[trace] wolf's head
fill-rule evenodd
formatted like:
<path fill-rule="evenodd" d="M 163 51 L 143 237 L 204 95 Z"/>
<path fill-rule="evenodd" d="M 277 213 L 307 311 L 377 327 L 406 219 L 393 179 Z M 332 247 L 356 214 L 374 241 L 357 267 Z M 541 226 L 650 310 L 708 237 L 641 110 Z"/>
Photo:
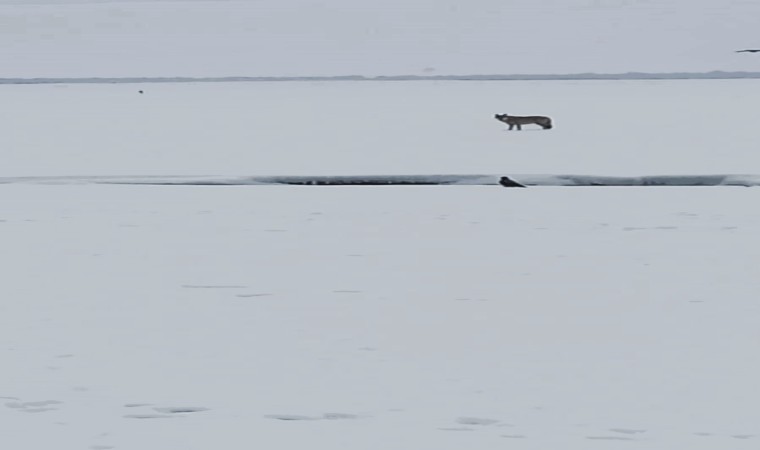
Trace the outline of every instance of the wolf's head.
<path fill-rule="evenodd" d="M 504 121 L 507 119 L 508 115 L 509 114 L 495 114 L 494 117 L 495 119 L 500 121 Z"/>

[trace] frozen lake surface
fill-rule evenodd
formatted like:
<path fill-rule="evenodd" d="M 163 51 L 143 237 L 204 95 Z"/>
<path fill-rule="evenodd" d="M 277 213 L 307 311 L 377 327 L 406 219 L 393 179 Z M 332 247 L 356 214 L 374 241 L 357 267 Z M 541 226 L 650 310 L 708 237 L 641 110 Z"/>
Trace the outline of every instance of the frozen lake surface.
<path fill-rule="evenodd" d="M 478 0 L 465 5 L 452 0 L 389 0 L 381 1 L 331 0 L 329 6 L 312 0 L 107 0 L 0 0 L 0 12 L 4 20 L 0 33 L 0 60 L 13 61 L 3 67 L 2 77 L 72 77 L 282 75 L 362 75 L 511 73 L 654 72 L 730 70 L 757 70 L 757 58 L 733 52 L 757 43 L 756 23 L 751 19 L 760 15 L 760 4 L 745 0 L 704 0 L 630 1 L 549 0 L 520 4 L 498 0 Z"/>
<path fill-rule="evenodd" d="M 188 85 L 134 86 L 0 86 L 4 99 L 0 177 L 0 357 L 0 424 L 14 450 L 134 449 L 333 448 L 540 449 L 755 449 L 760 439 L 757 406 L 760 268 L 758 189 L 731 187 L 539 187 L 512 189 L 485 185 L 311 187 L 274 185 L 232 186 L 101 184 L 105 180 L 183 179 L 187 180 L 296 175 L 586 174 L 616 176 L 760 173 L 757 139 L 750 125 L 758 81 L 681 82 L 311 83 Z M 552 115 L 558 127 L 552 131 L 507 132 L 492 116 L 497 112 Z"/>
<path fill-rule="evenodd" d="M 3 137 L 3 162 L 0 177 L 114 175 L 212 175 L 216 176 L 311 175 L 562 174 L 621 176 L 760 173 L 760 154 L 752 118 L 760 99 L 760 80 L 694 80 L 686 81 L 376 82 L 156 84 L 152 85 L 1 85 L 0 90 L 6 106 L 0 112 L 0 133 Z M 544 131 L 537 127 L 510 132 L 492 116 L 497 113 L 552 116 L 556 128 Z"/>

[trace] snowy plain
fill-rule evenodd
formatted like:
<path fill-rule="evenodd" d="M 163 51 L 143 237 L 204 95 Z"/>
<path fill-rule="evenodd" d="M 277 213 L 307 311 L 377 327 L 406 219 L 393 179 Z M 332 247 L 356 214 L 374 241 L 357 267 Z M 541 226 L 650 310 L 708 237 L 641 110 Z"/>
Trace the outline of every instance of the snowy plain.
<path fill-rule="evenodd" d="M 498 186 L 183 186 L 110 185 L 87 182 L 86 176 L 189 176 L 420 174 L 569 174 L 622 175 L 760 173 L 755 121 L 759 81 L 733 81 L 280 83 L 2 86 L 0 194 L 0 422 L 2 442 L 13 450 L 306 448 L 411 449 L 755 449 L 760 441 L 758 365 L 760 264 L 758 189 L 741 187 L 505 188 Z M 556 129 L 510 132 L 492 117 L 496 113 L 551 115 Z"/>
<path fill-rule="evenodd" d="M 0 110 L 3 162 L 0 177 L 104 175 L 289 175 L 506 174 L 670 175 L 755 173 L 758 167 L 756 113 L 760 98 L 760 80 L 707 80 L 661 81 L 640 81 L 320 82 L 196 83 L 186 84 L 0 85 L 5 107 Z M 555 128 L 549 131 L 528 127 L 521 132 L 510 132 L 492 116 L 497 113 L 520 115 L 544 114 L 553 117 Z"/>
<path fill-rule="evenodd" d="M 542 0 L 538 1 L 472 0 L 465 4 L 458 0 L 217 0 L 0 0 L 0 60 L 8 62 L 0 68 L 0 77 L 243 76 L 450 74 L 618 72 L 641 71 L 645 72 L 758 71 L 758 55 L 738 54 L 734 50 L 758 47 L 756 16 L 760 15 L 760 2 L 741 0 Z"/>

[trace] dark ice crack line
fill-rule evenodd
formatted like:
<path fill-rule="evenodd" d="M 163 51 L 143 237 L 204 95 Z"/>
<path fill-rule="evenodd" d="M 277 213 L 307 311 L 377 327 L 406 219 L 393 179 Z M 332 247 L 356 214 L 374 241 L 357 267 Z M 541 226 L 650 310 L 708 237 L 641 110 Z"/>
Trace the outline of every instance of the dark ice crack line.
<path fill-rule="evenodd" d="M 398 175 L 272 176 L 76 176 L 50 177 L 0 177 L 0 184 L 49 184 L 54 185 L 77 184 L 143 185 L 164 186 L 253 186 L 260 185 L 315 186 L 394 186 L 477 185 L 486 186 L 497 185 L 520 188 L 529 187 L 632 187 L 677 186 L 683 187 L 700 186 L 760 186 L 760 175 L 746 174 L 714 174 L 623 176 L 557 174 L 431 174 L 429 175 Z"/>

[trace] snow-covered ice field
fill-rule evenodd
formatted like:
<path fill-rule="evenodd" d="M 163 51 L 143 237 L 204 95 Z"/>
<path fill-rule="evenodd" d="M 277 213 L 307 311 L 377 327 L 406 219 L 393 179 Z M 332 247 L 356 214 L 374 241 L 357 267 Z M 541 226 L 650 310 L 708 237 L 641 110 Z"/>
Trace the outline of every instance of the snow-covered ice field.
<path fill-rule="evenodd" d="M 168 175 L 302 175 L 523 173 L 620 175 L 760 173 L 756 118 L 760 81 L 600 82 L 285 83 L 1 86 L 0 165 L 0 441 L 12 450 L 63 449 L 429 449 L 756 449 L 760 439 L 758 378 L 760 258 L 758 189 L 737 187 L 657 188 L 446 186 L 321 187 L 287 186 L 154 186 L 20 182 L 17 177 Z M 509 132 L 491 116 L 497 112 L 552 115 L 554 130 Z"/>
<path fill-rule="evenodd" d="M 4 106 L 0 111 L 0 134 L 3 160 L 0 177 L 74 175 L 285 175 L 560 173 L 608 175 L 704 174 L 760 172 L 757 132 L 757 106 L 760 102 L 760 80 L 691 80 L 683 81 L 331 82 L 214 83 L 127 85 L 0 85 Z M 511 132 L 493 117 L 495 113 L 552 116 L 556 127 L 548 132 L 534 126 Z"/>
<path fill-rule="evenodd" d="M 549 0 L 527 2 L 476 0 L 465 5 L 456 0 L 332 0 L 328 3 L 309 0 L 0 0 L 0 60 L 4 61 L 0 76 L 17 77 L 299 75 L 375 75 L 420 74 L 627 72 L 632 71 L 667 72 L 671 71 L 757 70 L 757 58 L 733 51 L 757 44 L 756 18 L 760 13 L 760 3 L 748 0 Z"/>

